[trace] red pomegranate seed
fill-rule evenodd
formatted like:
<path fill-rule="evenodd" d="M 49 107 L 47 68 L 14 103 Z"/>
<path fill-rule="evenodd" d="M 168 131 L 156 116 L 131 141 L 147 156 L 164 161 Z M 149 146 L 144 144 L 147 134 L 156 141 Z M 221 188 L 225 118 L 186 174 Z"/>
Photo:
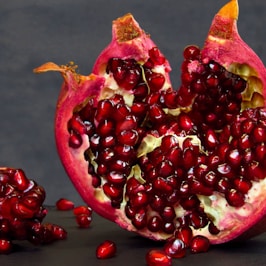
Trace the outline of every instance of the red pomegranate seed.
<path fill-rule="evenodd" d="M 111 101 L 107 99 L 106 99 L 98 102 L 97 111 L 96 109 L 95 117 L 96 121 L 100 122 L 102 120 L 108 118 L 110 118 L 110 115 L 111 117 L 114 110 L 113 109 L 113 105 Z"/>
<path fill-rule="evenodd" d="M 165 82 L 165 78 L 161 73 L 157 73 L 153 72 L 147 75 L 147 80 L 149 87 L 151 91 L 151 92 L 155 92 L 160 90 L 163 86 Z"/>
<path fill-rule="evenodd" d="M 165 63 L 165 57 L 161 54 L 160 50 L 156 47 L 153 47 L 153 48 L 149 50 L 149 52 L 150 60 L 156 65 L 161 65 Z"/>
<path fill-rule="evenodd" d="M 56 202 L 56 206 L 57 210 L 66 211 L 68 210 L 72 210 L 74 208 L 74 204 L 73 202 L 69 200 L 64 198 L 61 198 Z"/>
<path fill-rule="evenodd" d="M 147 266 L 170 266 L 172 265 L 172 261 L 171 257 L 168 256 L 165 251 L 161 250 L 153 249 L 155 250 L 150 250 L 146 255 L 146 262 Z"/>
<path fill-rule="evenodd" d="M 176 240 L 175 238 L 173 239 L 168 240 L 164 246 L 164 250 L 169 257 L 176 258 L 181 258 L 185 257 L 186 253 L 186 247 L 185 243 L 181 240 L 177 238 Z"/>
<path fill-rule="evenodd" d="M 19 169 L 15 171 L 13 176 L 12 183 L 18 190 L 22 191 L 26 190 L 29 187 L 30 183 L 23 170 Z"/>
<path fill-rule="evenodd" d="M 138 132 L 136 130 L 132 129 L 130 130 L 124 130 L 120 132 L 117 136 L 117 139 L 120 144 L 125 145 L 133 146 L 137 143 L 138 139 Z"/>
<path fill-rule="evenodd" d="M 103 190 L 106 196 L 110 198 L 111 199 L 117 199 L 121 198 L 123 192 L 121 188 L 119 187 L 117 187 L 111 184 L 105 183 L 103 186 Z"/>
<path fill-rule="evenodd" d="M 173 220 L 176 216 L 175 210 L 173 206 L 165 206 L 161 212 L 160 214 L 164 221 L 169 222 L 173 221 Z"/>
<path fill-rule="evenodd" d="M 67 234 L 66 230 L 62 227 L 54 224 L 46 224 L 45 226 L 47 229 L 48 227 L 51 232 L 54 240 L 63 240 L 67 238 Z"/>
<path fill-rule="evenodd" d="M 68 122 L 68 128 L 69 132 L 73 131 L 77 133 L 79 135 L 85 134 L 87 131 L 87 129 L 84 123 L 80 117 L 78 116 L 80 115 L 74 114 L 70 120 Z"/>
<path fill-rule="evenodd" d="M 252 182 L 249 180 L 242 177 L 236 177 L 233 182 L 236 189 L 237 190 L 243 193 L 244 194 L 246 194 L 252 186 Z"/>
<path fill-rule="evenodd" d="M 147 191 L 138 191 L 138 192 L 130 197 L 130 205 L 134 208 L 136 208 L 143 207 L 147 205 L 149 201 L 149 198 L 146 192 Z"/>
<path fill-rule="evenodd" d="M 69 137 L 69 143 L 68 143 L 70 147 L 75 149 L 79 148 L 82 144 L 83 143 L 81 135 L 78 134 L 74 132 L 71 132 L 70 136 Z"/>
<path fill-rule="evenodd" d="M 163 223 L 161 217 L 157 216 L 153 216 L 148 220 L 148 224 L 147 225 L 148 229 L 152 232 L 157 232 L 162 229 L 162 225 Z"/>
<path fill-rule="evenodd" d="M 92 220 L 91 215 L 83 214 L 79 214 L 77 215 L 76 216 L 76 221 L 79 227 L 82 228 L 86 228 L 90 227 L 91 222 Z"/>
<path fill-rule="evenodd" d="M 102 119 L 98 125 L 97 129 L 97 133 L 102 137 L 104 136 L 108 136 L 112 134 L 114 131 L 115 126 L 114 122 L 110 119 L 103 119 L 103 121 Z"/>
<path fill-rule="evenodd" d="M 76 216 L 82 214 L 84 214 L 90 216 L 92 213 L 92 209 L 88 206 L 80 205 L 82 206 L 78 206 L 73 209 L 73 214 Z"/>
<path fill-rule="evenodd" d="M 162 108 L 157 104 L 154 104 L 150 106 L 149 112 L 149 116 L 152 122 L 157 123 L 162 123 L 164 120 L 166 115 L 165 114 Z"/>
<path fill-rule="evenodd" d="M 113 241 L 107 240 L 106 240 L 98 246 L 96 250 L 96 257 L 99 259 L 106 259 L 114 257 L 116 253 L 117 249 L 116 245 Z"/>
<path fill-rule="evenodd" d="M 114 114 L 114 116 L 113 114 L 115 120 L 118 121 L 122 121 L 128 116 L 130 116 L 131 112 L 130 108 L 125 104 L 123 103 L 118 103 L 115 107 Z"/>
<path fill-rule="evenodd" d="M 175 232 L 175 238 L 178 239 L 182 240 L 186 247 L 189 247 L 190 245 L 191 240 L 193 236 L 193 234 L 192 229 L 188 226 L 184 226 L 180 228 Z"/>
<path fill-rule="evenodd" d="M 255 127 L 252 133 L 253 140 L 255 143 L 266 142 L 266 128 L 265 128 L 261 126 L 256 126 L 258 127 Z"/>
<path fill-rule="evenodd" d="M 200 54 L 200 48 L 198 46 L 192 45 L 190 45 L 186 47 L 185 48 L 183 52 L 183 55 L 185 59 L 190 60 L 194 60 L 198 59 L 198 58 Z"/>
<path fill-rule="evenodd" d="M 240 207 L 244 205 L 245 201 L 244 194 L 234 189 L 230 189 L 230 190 L 226 192 L 225 196 L 227 200 L 230 205 L 236 207 Z"/>
<path fill-rule="evenodd" d="M 11 241 L 7 239 L 0 239 L 0 254 L 7 254 L 11 253 L 13 246 Z"/>
<path fill-rule="evenodd" d="M 199 235 L 192 237 L 192 239 L 190 245 L 190 249 L 192 253 L 198 253 L 207 252 L 209 250 L 210 244 L 209 239 L 203 236 Z"/>

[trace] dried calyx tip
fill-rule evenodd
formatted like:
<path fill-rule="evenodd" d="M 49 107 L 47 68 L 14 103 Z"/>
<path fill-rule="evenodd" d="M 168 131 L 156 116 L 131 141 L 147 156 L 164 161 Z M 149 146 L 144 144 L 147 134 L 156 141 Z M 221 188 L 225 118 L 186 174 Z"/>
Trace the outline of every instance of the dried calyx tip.
<path fill-rule="evenodd" d="M 229 18 L 237 20 L 238 18 L 239 11 L 238 2 L 237 0 L 232 0 L 225 5 L 219 10 L 218 15 L 219 15 L 223 17 L 229 17 Z"/>
<path fill-rule="evenodd" d="M 142 31 L 131 13 L 129 13 L 113 21 L 113 25 L 116 38 L 118 42 L 124 42 L 132 40 L 139 37 L 142 33 Z"/>

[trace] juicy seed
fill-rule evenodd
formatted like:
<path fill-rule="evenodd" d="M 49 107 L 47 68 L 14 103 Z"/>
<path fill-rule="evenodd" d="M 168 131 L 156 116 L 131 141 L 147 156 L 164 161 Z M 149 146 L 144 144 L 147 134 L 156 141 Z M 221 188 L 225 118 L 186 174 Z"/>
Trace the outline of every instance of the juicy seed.
<path fill-rule="evenodd" d="M 203 236 L 199 235 L 192 237 L 192 239 L 190 245 L 190 249 L 192 253 L 198 253 L 207 252 L 209 250 L 210 244 L 209 239 Z"/>
<path fill-rule="evenodd" d="M 12 244 L 10 240 L 4 239 L 0 239 L 0 254 L 7 254 L 11 253 L 13 245 Z"/>
<path fill-rule="evenodd" d="M 90 227 L 91 221 L 92 220 L 90 215 L 84 214 L 79 214 L 77 215 L 76 216 L 76 221 L 77 223 L 80 228 L 86 228 Z"/>
<path fill-rule="evenodd" d="M 179 239 L 174 239 L 176 238 L 168 240 L 164 246 L 164 250 L 169 257 L 176 258 L 180 258 L 185 257 L 186 253 L 186 247 L 185 243 L 181 240 Z"/>
<path fill-rule="evenodd" d="M 114 257 L 116 255 L 116 251 L 117 251 L 116 245 L 113 241 L 107 240 L 106 240 L 98 246 L 96 250 L 96 257 L 99 259 L 108 259 Z"/>
<path fill-rule="evenodd" d="M 161 250 L 150 250 L 146 255 L 146 262 L 147 266 L 170 266 L 172 265 L 172 261 L 171 257 L 168 256 L 165 251 Z"/>
<path fill-rule="evenodd" d="M 74 204 L 73 202 L 69 200 L 64 198 L 61 198 L 56 202 L 56 206 L 57 210 L 66 211 L 68 210 L 72 210 L 74 208 Z"/>

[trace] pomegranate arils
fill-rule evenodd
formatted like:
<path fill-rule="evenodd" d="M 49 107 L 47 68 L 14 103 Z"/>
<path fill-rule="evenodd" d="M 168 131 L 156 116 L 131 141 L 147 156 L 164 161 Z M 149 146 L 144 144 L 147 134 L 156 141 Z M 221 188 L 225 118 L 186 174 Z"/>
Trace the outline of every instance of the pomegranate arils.
<path fill-rule="evenodd" d="M 56 208 L 59 210 L 65 211 L 69 210 L 72 210 L 74 207 L 74 203 L 70 200 L 63 198 L 59 198 L 61 199 L 57 200 L 56 204 Z"/>
<path fill-rule="evenodd" d="M 98 246 L 96 250 L 96 257 L 99 259 L 108 259 L 114 257 L 116 254 L 117 249 L 116 245 L 113 241 L 107 240 L 106 240 L 99 245 Z"/>
<path fill-rule="evenodd" d="M 192 253 L 198 253 L 207 252 L 209 250 L 210 244 L 209 239 L 205 237 L 200 235 L 197 235 L 192 238 L 190 245 L 190 249 Z"/>
<path fill-rule="evenodd" d="M 76 215 L 76 221 L 79 227 L 82 228 L 86 228 L 90 227 L 91 221 L 92 220 L 90 215 L 84 214 L 78 214 L 80 215 Z"/>
<path fill-rule="evenodd" d="M 57 240 L 65 239 L 67 236 L 67 232 L 61 227 L 57 225 L 48 223 L 43 225 L 42 222 L 48 211 L 42 205 L 45 199 L 45 190 L 34 181 L 27 178 L 26 174 L 21 169 L 1 168 L 0 171 L 0 186 L 1 190 L 0 195 L 0 203 L 1 207 L 0 214 L 0 253 L 6 254 L 12 251 L 12 240 L 27 240 L 35 245 L 50 243 Z"/>
<path fill-rule="evenodd" d="M 167 255 L 167 254 L 164 250 L 160 250 L 154 249 L 152 250 L 150 250 L 146 255 L 146 262 L 147 266 L 170 266 L 172 265 L 172 261 L 171 257 Z"/>
<path fill-rule="evenodd" d="M 172 239 L 167 241 L 165 245 L 164 246 L 164 250 L 169 257 L 176 258 L 180 258 L 185 257 L 186 253 L 186 246 L 184 242 L 180 239 L 176 239 L 174 238 Z"/>
<path fill-rule="evenodd" d="M 12 243 L 11 241 L 6 239 L 1 239 L 0 237 L 0 254 L 9 254 L 12 250 Z"/>

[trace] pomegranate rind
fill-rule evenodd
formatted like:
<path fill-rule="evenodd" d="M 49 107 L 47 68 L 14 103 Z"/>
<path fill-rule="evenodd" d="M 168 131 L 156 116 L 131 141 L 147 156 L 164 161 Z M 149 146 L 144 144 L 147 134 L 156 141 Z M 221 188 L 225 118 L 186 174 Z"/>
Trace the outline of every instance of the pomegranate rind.
<path fill-rule="evenodd" d="M 72 67 L 63 66 L 59 66 L 53 63 L 49 62 L 33 70 L 36 73 L 41 73 L 49 71 L 56 71 L 61 73 L 64 79 L 64 80 L 58 100 L 57 105 L 57 111 L 55 119 L 55 135 L 57 150 L 63 165 L 74 186 L 86 203 L 87 201 L 92 206 L 96 206 L 97 210 L 96 211 L 101 215 L 111 220 L 115 220 L 116 212 L 112 210 L 107 202 L 99 202 L 95 196 L 94 191 L 91 187 L 92 176 L 87 173 L 88 163 L 83 158 L 83 153 L 90 145 L 85 135 L 83 135 L 83 143 L 79 149 L 71 149 L 68 144 L 69 134 L 67 130 L 67 122 L 73 115 L 73 111 L 76 107 L 77 103 L 82 103 L 86 99 L 93 97 L 98 97 L 105 82 L 104 78 L 99 77 L 93 74 L 86 76 L 79 75 L 74 71 Z"/>

